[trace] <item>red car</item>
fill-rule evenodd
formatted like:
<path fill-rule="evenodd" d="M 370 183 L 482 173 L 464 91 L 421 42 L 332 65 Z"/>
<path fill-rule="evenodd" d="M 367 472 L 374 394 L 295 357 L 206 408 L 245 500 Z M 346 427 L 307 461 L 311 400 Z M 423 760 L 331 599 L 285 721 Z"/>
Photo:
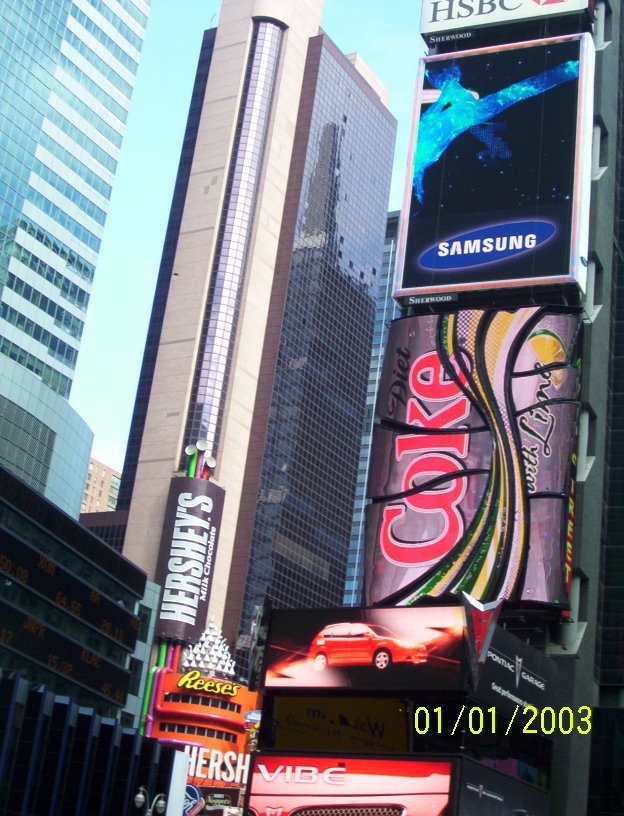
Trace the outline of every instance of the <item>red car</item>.
<path fill-rule="evenodd" d="M 342 666 L 371 665 L 380 670 L 384 670 L 393 663 L 404 663 L 419 664 L 427 661 L 427 649 L 424 644 L 417 642 L 408 642 L 382 625 L 362 623 L 338 623 L 327 626 L 316 635 L 309 648 L 308 659 L 316 670 L 321 671 L 328 666 Z"/>

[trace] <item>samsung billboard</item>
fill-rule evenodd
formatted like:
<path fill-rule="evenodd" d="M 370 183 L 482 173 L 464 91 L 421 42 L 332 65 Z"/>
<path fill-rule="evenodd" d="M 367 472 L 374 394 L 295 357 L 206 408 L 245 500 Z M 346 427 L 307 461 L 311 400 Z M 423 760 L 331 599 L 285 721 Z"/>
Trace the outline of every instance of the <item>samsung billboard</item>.
<path fill-rule="evenodd" d="M 532 21 L 568 14 L 578 14 L 590 10 L 591 5 L 590 0 L 423 0 L 422 6 L 420 32 L 430 42 L 435 41 L 435 37 L 430 36 L 441 32 L 458 31 L 485 26 L 500 26 L 505 24 Z"/>
<path fill-rule="evenodd" d="M 391 325 L 378 395 L 368 487 L 371 504 L 367 507 L 365 603 L 411 605 L 426 596 L 469 595 L 483 603 L 504 600 L 566 607 L 571 576 L 570 506 L 572 499 L 574 449 L 579 406 L 581 317 L 577 310 L 529 306 L 510 310 L 465 309 L 439 315 L 421 315 L 399 319 Z"/>
<path fill-rule="evenodd" d="M 427 293 L 575 282 L 584 290 L 586 275 L 591 162 L 593 45 L 590 35 L 576 35 L 425 58 L 420 63 L 413 157 L 404 204 L 398 269 L 402 271 L 395 294 L 405 305 Z"/>

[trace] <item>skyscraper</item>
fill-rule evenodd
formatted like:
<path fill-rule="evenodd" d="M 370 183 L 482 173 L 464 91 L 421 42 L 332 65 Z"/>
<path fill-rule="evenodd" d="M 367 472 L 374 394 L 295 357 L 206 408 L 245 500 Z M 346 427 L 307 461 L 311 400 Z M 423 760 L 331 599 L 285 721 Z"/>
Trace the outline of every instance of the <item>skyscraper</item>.
<path fill-rule="evenodd" d="M 600 403 L 587 418 L 588 434 L 591 442 L 589 466 L 602 465 L 604 448 L 604 491 L 601 504 L 590 504 L 583 526 L 590 541 L 593 529 L 600 529 L 600 557 L 594 556 L 591 590 L 587 581 L 582 589 L 582 601 L 591 602 L 597 627 L 589 623 L 592 650 L 587 650 L 583 674 L 575 667 L 585 685 L 580 692 L 587 696 L 590 688 L 598 706 L 594 713 L 589 784 L 588 814 L 623 813 L 624 785 L 622 758 L 624 715 L 624 621 L 623 590 L 624 583 L 622 526 L 624 475 L 621 456 L 623 418 L 622 407 L 622 354 L 624 303 L 623 297 L 624 271 L 622 248 L 624 205 L 622 190 L 624 167 L 624 21 L 619 4 L 613 8 L 599 4 L 604 59 L 610 59 L 600 76 L 604 96 L 613 106 L 608 117 L 602 112 L 596 122 L 595 143 L 598 187 L 602 186 L 603 198 L 614 206 L 600 221 L 596 213 L 596 225 L 600 224 L 605 250 L 604 254 L 597 249 L 593 264 L 597 271 L 596 296 L 597 308 L 604 312 L 603 321 L 610 323 L 608 338 L 598 353 L 603 372 L 608 357 L 608 375 L 603 385 Z M 607 252 L 609 239 L 613 250 L 612 255 Z M 572 779 L 567 786 L 574 791 Z M 592 543 L 598 544 L 596 533 Z"/>
<path fill-rule="evenodd" d="M 449 302 L 432 304 L 427 297 L 401 298 L 405 313 L 403 339 L 409 325 L 414 337 L 425 338 L 427 329 L 415 330 L 417 321 L 426 328 L 441 315 L 450 320 L 473 309 L 496 310 L 496 315 L 517 314 L 520 307 L 581 308 L 583 325 L 582 342 L 569 359 L 582 368 L 578 425 L 545 414 L 548 432 L 533 437 L 554 460 L 578 433 L 578 454 L 569 458 L 574 467 L 566 516 L 553 511 L 543 515 L 536 537 L 531 541 L 525 564 L 547 563 L 546 547 L 555 541 L 564 560 L 547 574 L 548 580 L 563 574 L 570 581 L 569 608 L 563 615 L 549 613 L 547 602 L 533 608 L 528 592 L 521 600 L 510 598 L 502 607 L 501 620 L 534 648 L 543 650 L 558 668 L 553 708 L 560 713 L 572 711 L 590 715 L 592 736 L 565 725 L 541 730 L 554 739 L 553 766 L 548 783 L 553 801 L 552 814 L 578 815 L 623 813 L 624 787 L 622 781 L 623 685 L 622 546 L 619 529 L 622 491 L 620 451 L 621 407 L 617 399 L 621 389 L 621 253 L 619 239 L 621 215 L 622 143 L 621 139 L 623 66 L 621 4 L 578 4 L 576 17 L 568 4 L 540 4 L 540 14 L 549 15 L 552 7 L 567 14 L 558 21 L 532 21 L 534 4 L 527 3 L 519 13 L 528 18 L 515 27 L 501 17 L 500 24 L 472 31 L 473 20 L 438 20 L 439 3 L 428 3 L 432 19 L 441 25 L 430 39 L 433 53 L 424 79 L 463 79 L 467 100 L 488 98 L 476 75 L 462 70 L 471 57 L 483 60 L 484 72 L 495 83 L 491 100 L 505 83 L 502 68 L 493 64 L 503 49 L 529 47 L 548 37 L 546 51 L 550 56 L 567 35 L 590 40 L 585 32 L 592 32 L 591 54 L 595 53 L 595 65 L 587 76 L 591 102 L 572 100 L 558 108 L 558 128 L 548 128 L 548 137 L 556 139 L 550 158 L 545 137 L 538 142 L 535 160 L 519 162 L 519 171 L 512 183 L 506 180 L 499 184 L 485 175 L 485 168 L 504 176 L 505 162 L 512 159 L 512 150 L 505 149 L 514 125 L 500 116 L 487 135 L 497 134 L 480 153 L 473 140 L 485 134 L 471 127 L 470 139 L 463 143 L 476 159 L 471 170 L 454 131 L 445 167 L 442 160 L 437 165 L 438 178 L 429 182 L 440 195 L 430 198 L 432 219 L 423 226 L 422 212 L 426 210 L 419 181 L 445 152 L 425 154 L 416 150 L 413 197 L 421 201 L 419 231 L 410 219 L 411 237 L 426 244 L 408 252 L 404 276 L 408 277 L 420 263 L 429 269 L 414 287 L 418 295 L 445 294 Z M 445 265 L 446 239 L 453 242 L 450 254 L 474 253 L 471 275 L 477 267 L 479 247 L 459 239 L 479 238 L 484 248 L 486 228 L 501 224 L 511 211 L 517 225 L 522 206 L 502 205 L 488 210 L 485 200 L 493 189 L 511 198 L 531 172 L 549 173 L 562 153 L 565 137 L 572 130 L 562 127 L 563 115 L 578 114 L 583 116 L 582 138 L 576 139 L 574 162 L 567 176 L 580 172 L 588 182 L 573 215 L 588 219 L 589 243 L 576 251 L 582 286 L 546 287 L 527 277 L 522 294 L 505 291 L 510 278 L 497 290 L 495 277 L 490 278 L 487 286 L 479 286 L 477 274 L 465 288 L 452 273 L 467 269 L 470 264 L 457 257 Z M 390 512 L 383 532 L 388 561 L 394 568 L 402 559 L 395 544 L 419 546 L 430 542 L 441 529 L 431 527 L 421 536 L 427 511 L 443 512 L 444 498 L 440 494 L 428 506 L 417 501 L 414 527 L 394 525 Z M 419 119 L 418 138 L 440 147 L 439 117 L 452 108 L 459 96 L 444 96 L 442 80 L 429 99 L 437 101 Z M 371 495 L 380 508 L 382 491 L 387 490 L 397 520 L 407 485 L 384 470 L 378 459 Z M 414 484 L 429 464 L 425 457 L 444 448 L 434 441 L 413 445 L 414 459 L 402 461 L 403 472 Z M 405 586 L 418 587 L 414 574 L 398 573 L 393 597 L 388 589 L 367 597 L 375 603 L 418 603 L 415 590 L 407 602 Z M 422 406 L 432 410 L 416 374 L 410 394 L 414 429 L 442 428 L 423 420 Z M 422 595 L 445 596 L 445 592 L 435 586 L 437 557 L 422 558 Z M 518 125 L 513 155 L 531 140 L 533 131 L 525 111 Z M 476 355 L 467 354 L 457 346 L 454 353 L 468 361 L 462 371 L 496 369 L 493 354 L 482 367 Z M 534 400 L 526 385 L 517 388 L 516 394 L 524 393 L 532 415 L 545 404 L 557 405 L 558 399 Z M 454 216 L 473 218 L 472 226 L 444 223 L 450 200 Z M 553 185 L 535 201 L 533 218 L 543 204 L 556 198 L 557 188 Z M 405 415 L 391 407 L 384 415 L 385 400 L 381 400 L 380 425 L 386 420 L 403 420 Z M 475 584 L 448 581 L 448 593 L 483 589 Z M 540 493 L 531 485 L 535 498 L 560 498 L 551 486 Z M 411 349 L 415 366 L 422 361 L 421 351 L 431 347 L 424 344 Z M 501 402 L 513 406 L 515 418 L 523 412 L 515 409 L 511 385 Z M 554 537 L 547 530 L 552 520 L 566 522 Z M 369 588 L 381 571 L 378 561 L 369 570 Z M 555 103 L 543 105 L 539 114 L 545 118 L 557 109 Z M 469 426 L 465 415 L 443 428 Z M 462 510 L 454 517 L 467 527 L 469 515 Z M 564 275 L 567 271 L 566 263 L 552 264 L 550 268 Z M 515 655 L 517 689 L 523 660 Z M 511 422 L 502 438 L 512 440 L 516 434 Z M 471 331 L 466 320 L 457 334 L 465 338 Z M 463 173 L 468 194 L 462 203 L 460 190 Z M 453 549 L 454 565 L 461 565 L 461 550 Z M 436 404 L 429 416 L 441 415 L 443 402 Z M 392 453 L 409 449 L 391 441 Z M 523 274 L 536 274 L 525 259 Z M 393 351 L 397 352 L 400 334 L 393 335 Z M 530 366 L 531 375 L 543 365 L 539 360 Z M 473 334 L 483 340 L 485 334 L 480 326 Z M 427 257 L 423 251 L 429 241 L 433 251 Z M 526 65 L 521 58 L 512 60 L 514 66 Z M 502 581 L 493 589 L 501 597 Z M 493 535 L 490 540 L 499 543 L 503 536 Z M 525 520 L 526 515 L 516 509 L 517 518 Z M 559 355 L 554 364 L 561 364 L 565 356 Z M 461 119 L 454 111 L 453 126 Z M 557 433 L 561 434 L 559 445 L 554 443 Z M 481 496 L 475 506 L 481 513 Z M 450 35 L 440 35 L 446 25 Z M 393 383 L 388 371 L 386 385 Z M 437 252 L 438 264 L 430 261 Z M 471 32 L 456 32 L 464 26 Z M 465 34 L 470 44 L 460 42 Z M 508 668 L 513 672 L 513 655 Z M 407 211 L 402 227 L 407 227 Z M 440 68 L 449 65 L 448 74 Z"/>
<path fill-rule="evenodd" d="M 184 445 L 204 438 L 215 461 L 214 479 L 227 490 L 211 599 L 211 614 L 224 621 L 224 632 L 244 647 L 248 621 L 266 593 L 281 605 L 315 605 L 341 602 L 356 478 L 393 150 L 395 122 L 385 106 L 385 93 L 356 54 L 347 59 L 320 30 L 321 2 L 313 0 L 293 8 L 283 1 L 225 0 L 216 32 L 206 32 L 165 246 L 122 481 L 119 508 L 129 510 L 124 552 L 153 575 L 170 478 L 184 467 Z"/>
<path fill-rule="evenodd" d="M 91 457 L 89 461 L 88 470 L 81 506 L 81 513 L 90 513 L 109 512 L 115 510 L 118 494 L 121 474 L 109 466 Z"/>
<path fill-rule="evenodd" d="M 359 465 L 344 595 L 344 604 L 350 606 L 360 605 L 362 598 L 362 591 L 364 560 L 364 523 L 365 497 L 371 447 L 374 416 L 374 409 L 386 342 L 389 322 L 399 314 L 399 308 L 392 296 L 393 289 L 400 213 L 395 211 L 388 214 L 386 228 L 385 244 L 377 297 L 373 343 L 368 382 L 365 428 L 361 443 Z"/>
<path fill-rule="evenodd" d="M 66 511 L 77 517 L 93 434 L 68 403 L 91 288 L 149 10 L 149 0 L 71 0 L 42 4 L 32 0 L 8 1 L 0 9 L 0 64 L 2 68 L 0 134 L 2 149 L 0 153 L 0 462 Z"/>

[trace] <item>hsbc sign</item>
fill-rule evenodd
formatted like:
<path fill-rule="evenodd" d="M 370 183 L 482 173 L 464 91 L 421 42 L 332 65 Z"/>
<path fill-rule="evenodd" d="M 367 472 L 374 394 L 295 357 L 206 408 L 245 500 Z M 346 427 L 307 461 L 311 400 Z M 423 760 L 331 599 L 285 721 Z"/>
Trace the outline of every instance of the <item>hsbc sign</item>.
<path fill-rule="evenodd" d="M 497 25 L 559 15 L 577 13 L 587 10 L 590 6 L 590 0 L 423 0 L 420 32 L 424 35 L 488 25 Z M 434 44 L 436 37 L 427 37 Z"/>

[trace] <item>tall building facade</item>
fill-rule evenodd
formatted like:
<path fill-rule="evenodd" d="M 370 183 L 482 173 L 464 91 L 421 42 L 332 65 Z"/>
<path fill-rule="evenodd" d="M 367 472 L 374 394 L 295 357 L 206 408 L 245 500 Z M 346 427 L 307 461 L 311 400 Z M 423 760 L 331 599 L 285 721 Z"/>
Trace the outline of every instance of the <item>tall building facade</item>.
<path fill-rule="evenodd" d="M 361 602 L 362 596 L 364 565 L 364 544 L 365 498 L 371 448 L 374 417 L 374 409 L 388 331 L 389 322 L 399 315 L 399 308 L 392 296 L 394 280 L 400 212 L 396 211 L 388 213 L 383 257 L 377 297 L 373 343 L 367 391 L 365 427 L 361 443 L 357 482 L 343 602 L 346 606 L 358 606 Z"/>
<path fill-rule="evenodd" d="M 252 438 L 244 479 L 257 493 L 257 505 L 241 507 L 236 533 L 237 549 L 226 601 L 226 623 L 229 633 L 241 607 L 240 644 L 244 650 L 254 611 L 266 597 L 279 607 L 341 605 L 361 440 L 366 412 L 366 393 L 381 264 L 381 253 L 394 135 L 392 118 L 324 34 L 310 40 L 302 93 L 310 95 L 311 111 L 300 105 L 287 198 L 298 206 L 284 216 L 280 241 L 284 254 L 278 256 L 252 425 L 267 428 L 264 444 Z M 248 566 L 244 587 L 241 579 L 245 562 Z"/>
<path fill-rule="evenodd" d="M 448 271 L 462 269 L 461 260 L 445 265 L 444 254 L 450 246 L 439 238 L 458 239 L 453 251 L 462 254 L 461 238 L 483 237 L 491 224 L 505 219 L 504 205 L 494 212 L 484 202 L 493 185 L 483 172 L 486 163 L 503 173 L 502 164 L 490 163 L 492 156 L 487 150 L 479 154 L 473 186 L 465 184 L 470 193 L 462 203 L 460 196 L 461 174 L 470 177 L 458 138 L 449 151 L 447 167 L 437 166 L 440 174 L 431 184 L 436 193 L 429 201 L 433 218 L 426 224 L 419 214 L 421 229 L 408 251 L 411 268 L 406 266 L 405 281 L 419 263 L 424 268 L 433 255 L 425 258 L 418 241 L 429 242 L 439 251 L 439 264 L 428 267 L 434 271 L 400 292 L 405 312 L 404 326 L 421 324 L 412 334 L 423 342 L 411 348 L 414 356 L 427 349 L 426 329 L 441 315 L 451 320 L 470 311 L 493 309 L 497 315 L 517 313 L 519 308 L 580 308 L 583 323 L 582 340 L 574 360 L 582 365 L 578 421 L 570 424 L 567 438 L 578 436 L 578 455 L 570 458 L 575 467 L 563 534 L 557 533 L 557 545 L 566 560 L 565 570 L 556 569 L 570 581 L 569 608 L 563 615 L 549 613 L 548 602 L 532 608 L 529 592 L 521 600 L 508 596 L 501 613 L 501 620 L 533 648 L 543 651 L 557 666 L 556 692 L 552 704 L 557 711 L 592 712 L 592 736 L 563 728 L 552 729 L 554 748 L 549 784 L 553 815 L 615 814 L 624 812 L 624 787 L 622 783 L 622 730 L 624 722 L 622 689 L 623 623 L 621 608 L 622 589 L 621 542 L 617 524 L 621 516 L 621 464 L 619 457 L 621 407 L 618 403 L 621 348 L 619 330 L 621 319 L 620 282 L 621 266 L 620 234 L 622 53 L 620 4 L 595 3 L 583 8 L 583 14 L 549 21 L 524 20 L 520 23 L 486 27 L 465 37 L 437 32 L 431 38 L 433 58 L 428 65 L 431 75 L 424 80 L 442 77 L 441 65 L 454 67 L 444 77 L 463 78 L 465 87 L 478 99 L 488 98 L 476 74 L 465 68 L 470 57 L 483 60 L 488 76 L 495 79 L 497 91 L 504 82 L 503 73 L 489 62 L 506 48 L 526 47 L 547 37 L 549 50 L 557 40 L 591 31 L 592 71 L 588 74 L 592 105 L 575 99 L 561 108 L 576 115 L 577 109 L 583 113 L 583 137 L 575 143 L 574 173 L 591 165 L 591 180 L 584 189 L 577 212 L 588 218 L 588 247 L 579 253 L 582 284 L 568 287 L 545 286 L 527 277 L 523 290 L 508 291 L 492 277 L 484 287 L 476 275 L 465 288 L 461 280 L 449 278 Z M 428 506 L 418 502 L 414 528 L 394 523 L 390 513 L 385 517 L 390 521 L 383 527 L 384 543 L 393 557 L 385 556 L 393 565 L 401 562 L 400 545 L 423 543 L 421 522 L 429 509 L 439 513 L 445 505 L 442 496 Z M 371 600 L 375 603 L 415 605 L 423 595 L 444 596 L 435 584 L 435 568 L 429 569 L 420 587 L 423 591 L 418 595 L 418 582 L 413 574 L 392 594 L 384 588 Z M 451 94 L 442 100 L 433 93 L 431 97 L 441 104 L 430 108 L 437 116 L 421 114 L 418 133 L 419 148 L 429 136 L 433 145 L 444 127 L 436 127 L 441 116 L 460 98 Z M 404 489 L 409 486 L 381 468 L 370 495 L 380 506 L 383 490 L 393 493 L 395 520 L 399 515 L 398 501 L 406 497 L 398 492 L 397 484 Z M 534 163 L 525 162 L 513 183 L 503 182 L 500 188 L 502 196 L 518 189 L 519 176 L 543 169 L 540 160 L 546 165 L 547 148 L 542 140 Z M 418 412 L 428 399 L 422 380 L 414 379 L 414 427 L 440 430 L 434 423 L 426 424 Z M 416 147 L 413 196 L 427 209 L 421 183 L 429 166 Z M 542 547 L 549 539 L 545 515 L 537 536 L 530 543 L 528 559 L 540 553 L 540 563 L 547 562 Z M 452 214 L 458 217 L 451 229 L 439 225 L 446 215 L 443 208 L 454 195 L 460 202 Z M 417 465 L 420 451 L 427 450 L 426 456 L 438 449 L 435 441 L 411 447 Z M 404 470 L 414 482 L 428 464 L 421 459 L 422 471 L 416 466 Z M 459 222 L 464 211 L 474 219 L 474 234 Z M 377 560 L 368 572 L 371 585 L 383 569 Z M 512 127 L 498 119 L 494 127 L 506 138 Z M 530 139 L 531 128 L 523 113 L 522 141 Z M 470 332 L 467 321 L 460 326 L 458 348 Z M 504 143 L 498 143 L 499 158 L 511 159 L 512 151 L 504 152 Z M 445 587 L 449 594 L 456 592 L 461 583 L 450 580 Z M 401 413 L 384 415 L 384 399 L 381 420 L 404 419 Z M 460 19 L 448 24 L 448 32 L 469 23 Z M 440 528 L 426 529 L 426 541 L 431 541 Z M 464 582 L 460 590 L 478 591 L 482 588 Z M 502 438 L 513 439 L 514 432 L 511 424 Z M 553 420 L 549 433 L 566 425 Z M 480 366 L 476 356 L 467 358 L 476 370 Z M 435 21 L 440 6 L 429 3 Z M 455 516 L 468 525 L 469 514 Z M 457 175 L 450 184 L 453 161 Z M 503 598 L 500 584 L 493 592 Z M 440 301 L 429 300 L 430 293 L 440 297 Z M 519 206 L 512 211 L 517 219 L 521 211 Z M 440 56 L 437 75 L 433 62 Z M 516 654 L 516 670 L 523 662 Z M 471 138 L 480 133 L 477 128 L 471 130 Z M 443 187 L 440 179 L 448 168 Z M 459 565 L 459 549 L 453 552 Z M 544 13 L 549 14 L 549 4 L 544 4 Z M 436 88 L 444 93 L 442 80 Z M 453 125 L 461 119 L 456 112 Z M 494 369 L 493 356 L 487 362 Z M 564 142 L 562 137 L 553 156 Z M 405 294 L 416 294 L 411 301 Z M 388 374 L 385 385 L 393 380 Z M 432 401 L 439 396 L 430 392 Z M 475 149 L 471 140 L 468 151 Z M 547 191 L 554 197 L 554 187 Z M 540 113 L 549 111 L 546 104 Z"/>
<path fill-rule="evenodd" d="M 596 51 L 589 246 L 587 290 L 583 299 L 584 314 L 583 367 L 577 474 L 574 505 L 575 522 L 572 615 L 552 635 L 546 651 L 557 660 L 559 706 L 595 705 L 592 739 L 588 741 L 575 734 L 569 738 L 558 734 L 554 756 L 553 785 L 555 812 L 605 814 L 624 812 L 621 781 L 614 786 L 612 772 L 622 761 L 602 754 L 605 737 L 617 744 L 622 719 L 614 709 L 622 705 L 618 667 L 622 652 L 623 619 L 617 602 L 621 594 L 622 571 L 618 564 L 619 536 L 614 522 L 618 516 L 618 473 L 617 456 L 618 434 L 618 318 L 621 258 L 618 234 L 621 180 L 621 97 L 622 70 L 621 5 L 598 3 L 594 7 L 593 37 Z"/>
<path fill-rule="evenodd" d="M 617 94 L 617 120 L 608 137 L 612 152 L 610 156 L 614 171 L 614 239 L 613 274 L 609 290 L 611 295 L 610 316 L 609 370 L 606 433 L 609 440 L 605 466 L 605 493 L 602 532 L 602 562 L 600 578 L 599 635 L 597 643 L 596 665 L 601 685 L 613 704 L 623 704 L 622 691 L 624 687 L 624 644 L 623 637 L 624 615 L 619 611 L 622 600 L 622 570 L 620 566 L 623 543 L 619 535 L 619 527 L 622 518 L 624 478 L 619 448 L 623 422 L 621 404 L 623 385 L 622 355 L 624 306 L 623 292 L 624 280 L 624 260 L 621 247 L 623 236 L 624 200 L 622 196 L 622 187 L 624 168 L 624 41 L 621 34 L 624 22 L 620 19 L 612 49 L 619 47 L 619 68 L 617 74 L 617 90 L 614 82 L 612 92 Z"/>
<path fill-rule="evenodd" d="M 91 457 L 89 461 L 88 469 L 81 506 L 81 513 L 92 513 L 109 512 L 115 510 L 118 497 L 121 474 L 109 466 Z"/>
<path fill-rule="evenodd" d="M 595 712 L 589 786 L 588 813 L 605 814 L 624 813 L 624 764 L 622 751 L 624 730 L 624 623 L 622 551 L 623 547 L 621 532 L 624 480 L 621 457 L 623 417 L 621 400 L 623 388 L 624 257 L 622 250 L 624 207 L 622 192 L 624 172 L 624 21 L 619 7 L 605 16 L 605 40 L 611 50 L 607 92 L 614 104 L 613 117 L 601 130 L 603 149 L 603 164 L 609 164 L 610 190 L 613 195 L 613 254 L 610 266 L 602 272 L 601 300 L 611 327 L 608 348 L 609 375 L 607 383 L 606 420 L 605 492 L 603 496 L 596 643 L 594 677 L 599 686 L 599 707 Z M 605 239 L 609 234 L 610 223 L 605 219 Z"/>
<path fill-rule="evenodd" d="M 2 68 L 0 137 L 2 148 L 0 155 L 0 463 L 73 516 L 78 516 L 92 439 L 91 431 L 68 403 L 96 264 L 149 11 L 149 0 L 64 0 L 50 4 L 8 1 L 0 9 L 0 64 Z"/>
<path fill-rule="evenodd" d="M 282 0 L 225 0 L 218 28 L 205 35 L 154 305 L 121 486 L 119 508 L 128 515 L 124 552 L 153 576 L 170 479 L 183 471 L 185 445 L 207 439 L 206 455 L 216 459 L 212 477 L 226 492 L 209 612 L 223 622 L 224 633 L 244 649 L 253 611 L 267 593 L 276 604 L 293 606 L 341 603 L 365 402 L 396 123 L 385 106 L 384 93 L 356 55 L 346 58 L 319 29 L 323 3 L 313 0 L 293 7 Z"/>
<path fill-rule="evenodd" d="M 0 770 L 2 781 L 0 792 L 0 814 L 28 813 L 32 816 L 61 816 L 74 812 L 96 812 L 104 816 L 115 816 L 138 812 L 135 796 L 141 791 L 144 802 L 170 807 L 170 812 L 181 813 L 183 807 L 187 761 L 174 746 L 165 746 L 89 706 L 81 705 L 66 694 L 58 694 L 44 682 L 30 685 L 21 672 L 0 671 L 0 692 L 2 696 L 3 738 L 0 750 Z"/>
<path fill-rule="evenodd" d="M 116 716 L 127 703 L 129 695 L 135 695 L 143 666 L 132 655 L 139 642 L 146 640 L 144 617 L 150 617 L 143 601 L 146 588 L 144 573 L 5 469 L 0 468 L 0 540 L 2 544 L 0 602 L 3 636 L 0 645 L 0 670 L 19 671 L 32 683 L 45 683 L 51 691 L 69 696 L 76 704 L 90 706 L 106 716 Z"/>

